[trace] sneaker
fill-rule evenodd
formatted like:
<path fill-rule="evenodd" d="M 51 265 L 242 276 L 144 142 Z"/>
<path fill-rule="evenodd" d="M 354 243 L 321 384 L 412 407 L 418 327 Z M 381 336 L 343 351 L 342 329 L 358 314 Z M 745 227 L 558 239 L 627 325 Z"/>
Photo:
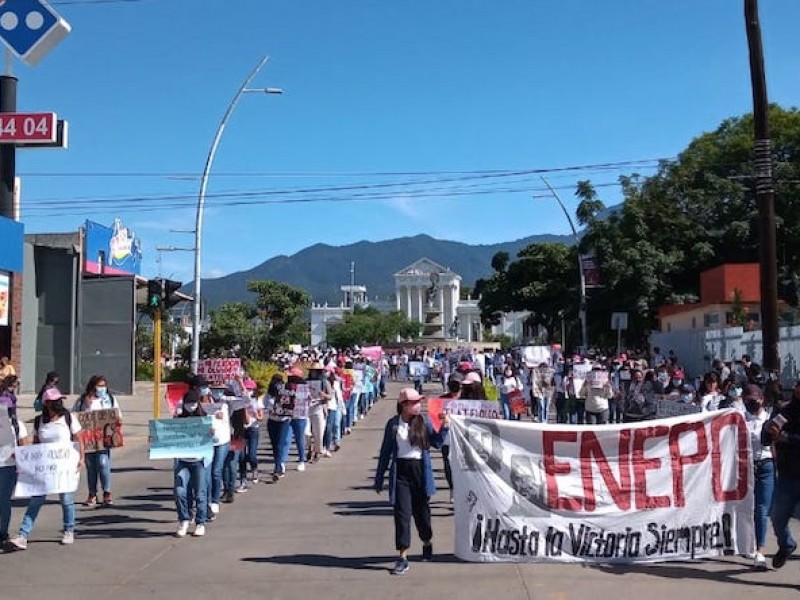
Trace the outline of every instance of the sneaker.
<path fill-rule="evenodd" d="M 325 457 L 329 458 L 332 457 L 332 454 L 330 450 L 325 449 L 322 453 L 322 456 Z"/>
<path fill-rule="evenodd" d="M 205 535 L 205 525 L 203 524 L 198 524 L 195 528 L 192 535 L 195 537 L 201 537 Z"/>
<path fill-rule="evenodd" d="M 1 535 L 0 536 L 0 545 L 5 546 L 9 543 L 11 537 L 7 534 L 3 534 Z"/>
<path fill-rule="evenodd" d="M 61 542 L 62 545 L 72 545 L 74 542 L 74 533 L 71 529 L 70 531 L 64 531 L 63 534 Z"/>
<path fill-rule="evenodd" d="M 187 535 L 190 523 L 189 521 L 182 521 L 179 523 L 179 527 L 176 533 L 176 537 L 184 537 Z"/>
<path fill-rule="evenodd" d="M 757 570 L 764 571 L 768 570 L 768 569 L 765 557 L 761 552 L 756 552 L 754 559 L 753 568 Z"/>
<path fill-rule="evenodd" d="M 212 515 L 218 515 L 220 511 L 220 507 L 219 503 L 212 502 L 210 505 L 210 511 Z"/>
<path fill-rule="evenodd" d="M 106 506 L 111 506 L 115 503 L 113 501 L 112 494 L 109 492 L 104 492 L 103 497 L 103 505 Z"/>
<path fill-rule="evenodd" d="M 243 480 L 238 486 L 236 489 L 236 493 L 244 493 L 248 492 L 249 489 L 247 485 Z"/>
<path fill-rule="evenodd" d="M 27 538 L 19 534 L 18 536 L 11 538 L 8 542 L 9 547 L 13 550 L 27 550 Z"/>
<path fill-rule="evenodd" d="M 306 463 L 304 462 L 299 462 L 297 466 L 297 471 L 302 472 L 304 472 L 306 469 Z"/>
<path fill-rule="evenodd" d="M 779 569 L 785 565 L 786 561 L 791 554 L 795 551 L 796 547 L 797 546 L 787 547 L 788 548 L 781 547 L 778 551 L 773 557 L 772 562 L 772 567 L 775 569 Z"/>
<path fill-rule="evenodd" d="M 432 561 L 433 554 L 432 549 L 432 543 L 423 544 L 422 551 L 422 561 L 428 562 Z"/>
<path fill-rule="evenodd" d="M 273 483 L 277 483 L 280 479 L 284 478 L 285 474 L 286 473 L 273 473 L 272 475 L 272 479 Z"/>
<path fill-rule="evenodd" d="M 407 572 L 410 567 L 409 563 L 407 559 L 399 559 L 395 564 L 391 571 L 390 571 L 392 575 L 401 575 Z"/>
<path fill-rule="evenodd" d="M 258 469 L 253 469 L 252 471 L 252 475 L 251 480 L 253 484 L 255 484 L 259 483 L 259 473 Z"/>
<path fill-rule="evenodd" d="M 212 523 L 216 521 L 217 519 L 217 515 L 210 512 L 210 509 L 207 514 L 206 523 Z"/>
<path fill-rule="evenodd" d="M 87 499 L 85 503 L 86 507 L 95 507 L 97 504 L 97 496 L 93 494 L 90 494 Z"/>

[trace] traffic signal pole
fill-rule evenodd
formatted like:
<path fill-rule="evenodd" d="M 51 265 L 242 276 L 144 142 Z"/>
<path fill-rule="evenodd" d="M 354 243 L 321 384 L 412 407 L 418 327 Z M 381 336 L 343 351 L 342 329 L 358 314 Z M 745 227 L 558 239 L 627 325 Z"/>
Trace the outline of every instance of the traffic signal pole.
<path fill-rule="evenodd" d="M 160 392 L 161 374 L 161 346 L 162 324 L 162 313 L 160 308 L 155 308 L 153 318 L 154 326 L 154 343 L 153 341 L 154 365 L 153 376 L 154 382 L 153 405 L 153 419 L 160 419 L 161 394 Z"/>
<path fill-rule="evenodd" d="M 0 216 L 11 219 L 15 219 L 14 193 L 16 170 L 16 146 L 12 143 L 7 144 L 0 144 Z M 7 74 L 0 76 L 0 113 L 15 113 L 17 108 L 17 78 Z"/>

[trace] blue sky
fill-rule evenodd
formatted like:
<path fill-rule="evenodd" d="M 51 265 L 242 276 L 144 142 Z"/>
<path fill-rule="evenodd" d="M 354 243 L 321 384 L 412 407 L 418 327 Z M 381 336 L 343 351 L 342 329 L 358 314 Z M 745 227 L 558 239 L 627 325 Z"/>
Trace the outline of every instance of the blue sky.
<path fill-rule="evenodd" d="M 272 58 L 253 85 L 283 87 L 283 96 L 245 95 L 224 135 L 210 181 L 203 240 L 203 276 L 213 277 L 252 267 L 278 254 L 290 254 L 317 242 L 338 245 L 426 233 L 436 237 L 475 243 L 495 243 L 540 233 L 567 233 L 569 228 L 555 201 L 544 198 L 537 170 L 674 157 L 694 136 L 752 108 L 742 0 L 537 0 L 406 0 L 402 2 L 339 0 L 146 0 L 105 3 L 73 0 L 54 4 L 72 26 L 72 34 L 34 69 L 17 63 L 20 111 L 54 111 L 71 123 L 69 150 L 20 150 L 17 170 L 22 176 L 22 217 L 28 232 L 75 231 L 87 217 L 109 226 L 116 215 L 143 240 L 145 277 L 159 274 L 157 246 L 191 247 L 194 237 L 169 230 L 193 230 L 200 175 L 215 129 L 232 95 L 263 54 Z M 761 0 L 761 10 L 770 100 L 789 107 L 800 101 L 800 1 Z M 651 173 L 651 161 L 632 166 L 548 173 L 568 207 L 574 208 L 573 185 L 578 179 L 591 179 L 608 205 L 620 200 L 616 179 L 622 173 Z M 161 252 L 161 275 L 189 282 L 193 271 L 191 252 Z"/>

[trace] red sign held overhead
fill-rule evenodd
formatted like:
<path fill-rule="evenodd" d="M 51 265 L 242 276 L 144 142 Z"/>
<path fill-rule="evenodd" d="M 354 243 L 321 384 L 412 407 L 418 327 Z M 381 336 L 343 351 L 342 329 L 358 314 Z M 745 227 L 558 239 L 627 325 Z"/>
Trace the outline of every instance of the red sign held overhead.
<path fill-rule="evenodd" d="M 57 115 L 53 113 L 0 113 L 0 144 L 13 144 L 17 143 L 34 144 L 51 144 L 55 142 L 57 137 Z"/>

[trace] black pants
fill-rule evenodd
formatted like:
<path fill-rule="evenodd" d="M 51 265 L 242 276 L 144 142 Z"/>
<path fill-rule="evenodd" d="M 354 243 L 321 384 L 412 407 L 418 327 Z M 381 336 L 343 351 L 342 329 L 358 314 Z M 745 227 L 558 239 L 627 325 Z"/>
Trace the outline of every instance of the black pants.
<path fill-rule="evenodd" d="M 452 480 L 452 474 L 449 456 L 450 456 L 450 448 L 449 444 L 441 447 L 444 469 L 445 476 L 450 490 L 452 491 L 453 487 Z"/>
<path fill-rule="evenodd" d="M 396 480 L 394 504 L 394 513 L 396 548 L 399 552 L 410 547 L 410 523 L 412 515 L 420 537 L 425 544 L 432 539 L 431 518 L 429 500 L 424 484 L 422 460 L 408 459 L 397 459 L 396 464 Z"/>

